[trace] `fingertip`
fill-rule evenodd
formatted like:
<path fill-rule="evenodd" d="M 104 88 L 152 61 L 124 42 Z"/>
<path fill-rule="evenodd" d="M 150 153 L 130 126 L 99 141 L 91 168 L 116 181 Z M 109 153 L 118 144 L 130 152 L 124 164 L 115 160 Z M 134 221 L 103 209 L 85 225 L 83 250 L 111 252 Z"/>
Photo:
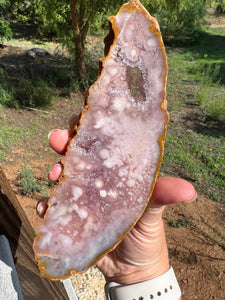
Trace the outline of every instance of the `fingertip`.
<path fill-rule="evenodd" d="M 185 180 L 180 178 L 170 177 L 159 177 L 157 180 L 152 196 L 151 201 L 152 204 L 157 205 L 161 205 L 159 206 L 165 205 L 181 203 L 185 203 L 194 201 L 197 197 L 197 194 L 192 184 Z"/>
<path fill-rule="evenodd" d="M 57 180 L 60 178 L 63 168 L 61 163 L 57 163 L 59 164 L 56 164 L 53 166 L 52 167 L 50 170 L 48 175 L 48 179 L 53 182 L 59 181 Z"/>
<path fill-rule="evenodd" d="M 49 198 L 42 198 L 41 201 L 38 202 L 36 208 L 37 213 L 40 218 L 43 218 L 48 208 L 48 203 L 47 203 Z"/>
<path fill-rule="evenodd" d="M 50 137 L 54 132 L 59 131 L 61 130 L 59 129 L 55 129 L 51 130 L 48 134 L 48 139 L 49 141 Z"/>
<path fill-rule="evenodd" d="M 55 151 L 60 154 L 64 154 L 66 152 L 68 143 L 70 136 L 70 132 L 69 130 L 65 130 L 55 129 L 50 132 L 48 136 L 49 142 L 50 147 Z"/>

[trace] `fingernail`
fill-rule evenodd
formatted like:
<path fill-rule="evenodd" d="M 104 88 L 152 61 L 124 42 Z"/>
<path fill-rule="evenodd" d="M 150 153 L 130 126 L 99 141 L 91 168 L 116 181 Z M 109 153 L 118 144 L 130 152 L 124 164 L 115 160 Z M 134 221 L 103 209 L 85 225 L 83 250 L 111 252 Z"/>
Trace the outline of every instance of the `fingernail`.
<path fill-rule="evenodd" d="M 193 199 L 187 202 L 190 203 L 194 201 L 198 198 L 198 196 L 197 191 Z"/>
<path fill-rule="evenodd" d="M 61 163 L 56 163 L 58 164 L 53 165 L 50 170 L 48 176 L 48 180 L 52 181 L 53 182 L 59 181 L 57 180 L 60 178 L 61 174 L 63 168 Z M 59 170 L 56 170 L 56 168 L 59 168 Z"/>
<path fill-rule="evenodd" d="M 50 139 L 50 135 L 51 136 L 53 132 L 57 131 L 61 131 L 61 129 L 55 129 L 51 130 L 48 134 L 48 139 Z"/>
<path fill-rule="evenodd" d="M 59 161 L 58 163 L 54 164 L 50 169 L 49 172 L 54 168 L 59 166 L 61 169 L 62 165 Z"/>
<path fill-rule="evenodd" d="M 43 217 L 48 207 L 48 204 L 44 202 L 39 202 L 37 205 L 36 209 L 39 216 L 42 217 Z"/>
<path fill-rule="evenodd" d="M 44 208 L 42 203 L 38 203 L 37 207 L 37 211 L 39 215 L 42 215 Z"/>

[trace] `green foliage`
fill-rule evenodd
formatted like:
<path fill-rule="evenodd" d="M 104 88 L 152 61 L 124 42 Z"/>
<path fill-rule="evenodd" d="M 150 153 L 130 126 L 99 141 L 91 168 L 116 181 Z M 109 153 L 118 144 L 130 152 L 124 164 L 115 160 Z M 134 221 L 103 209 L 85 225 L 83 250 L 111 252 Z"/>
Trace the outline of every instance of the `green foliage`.
<path fill-rule="evenodd" d="M 12 92 L 5 89 L 0 86 L 0 103 L 3 105 L 8 106 L 6 107 L 17 108 L 18 110 L 19 106 L 15 98 L 13 93 Z"/>
<path fill-rule="evenodd" d="M 84 46 L 86 37 L 90 24 L 94 23 L 102 13 L 105 13 L 109 7 L 113 7 L 121 1 L 111 0 L 106 1 L 92 0 L 74 0 L 70 1 L 66 0 L 59 1 L 55 0 L 48 0 L 44 1 L 36 0 L 28 3 L 30 4 L 25 9 L 32 13 L 25 14 L 21 14 L 22 16 L 26 15 L 33 19 L 30 21 L 36 24 L 38 28 L 37 31 L 41 37 L 46 37 L 56 36 L 61 43 L 69 50 L 74 59 L 79 77 L 84 81 L 86 80 L 85 53 L 85 48 Z M 11 3 L 18 7 L 18 3 L 25 5 L 22 0 L 17 1 L 11 0 Z"/>
<path fill-rule="evenodd" d="M 198 71 L 202 73 L 200 77 L 200 83 L 197 89 L 196 95 L 195 96 L 205 115 L 215 121 L 222 120 L 220 121 L 225 121 L 225 91 L 224 87 L 220 85 L 220 66 L 211 64 L 204 66 L 205 70 L 201 72 L 201 69 Z"/>
<path fill-rule="evenodd" d="M 45 38 L 56 37 L 69 51 L 74 59 L 73 60 L 77 67 L 77 71 L 82 81 L 86 80 L 86 72 L 84 58 L 85 47 L 83 47 L 88 29 L 96 33 L 106 27 L 108 16 L 115 15 L 119 8 L 125 2 L 122 0 L 111 0 L 105 1 L 101 0 L 82 0 L 72 1 L 64 0 L 60 1 L 54 0 L 45 0 L 47 1 L 36 0 L 25 2 L 22 0 L 8 0 L 9 6 L 17 20 L 21 20 L 37 26 L 36 32 L 40 37 Z M 158 1 L 143 0 L 142 2 L 151 13 L 158 18 L 162 33 L 165 41 L 187 41 L 195 39 L 198 35 L 200 25 L 204 10 L 203 0 L 198 0 L 194 1 L 190 0 L 185 1 L 183 0 L 156 0 Z M 79 28 L 75 30 L 75 26 L 72 21 L 72 16 L 76 15 L 74 10 L 71 14 L 71 11 L 76 9 L 77 14 L 75 19 Z"/>
<path fill-rule="evenodd" d="M 33 174 L 33 172 L 30 166 L 22 166 L 22 169 L 20 173 L 21 179 L 22 194 L 28 196 L 36 192 L 40 192 L 42 189 L 41 185 L 37 183 L 37 182 Z"/>
<path fill-rule="evenodd" d="M 71 12 L 70 5 L 70 1 L 65 0 L 60 2 L 55 0 L 51 1 L 52 0 L 47 0 L 45 1 L 41 1 L 39 9 L 40 20 L 38 28 L 38 32 L 40 36 L 49 36 L 47 37 L 56 36 L 65 45 L 67 46 L 67 41 L 71 39 L 72 37 L 71 31 L 72 27 Z"/>
<path fill-rule="evenodd" d="M 15 18 L 18 21 L 31 24 L 37 24 L 41 22 L 41 10 L 40 8 L 42 4 L 42 0 L 23 1 L 25 0 L 6 0 L 5 9 L 12 14 L 10 15 Z"/>
<path fill-rule="evenodd" d="M 178 48 L 173 47 L 167 48 L 167 53 L 169 68 L 167 98 L 170 112 L 172 106 L 171 120 L 168 125 L 165 153 L 161 170 L 168 174 L 175 174 L 193 183 L 197 191 L 216 201 L 224 201 L 225 185 L 224 187 L 225 175 L 225 166 L 224 151 L 225 147 L 224 128 L 224 118 L 221 114 L 224 109 L 224 89 L 225 79 L 224 75 L 225 61 L 224 57 L 225 41 L 224 37 L 225 31 L 217 32 L 217 29 L 213 28 L 201 34 L 198 42 Z M 201 93 L 199 101 L 196 96 Z M 200 106 L 200 102 L 205 103 Z M 218 117 L 218 111 L 221 115 Z"/>
<path fill-rule="evenodd" d="M 65 45 L 71 47 L 70 40 L 72 40 L 72 28 L 71 5 L 71 1 L 65 0 L 60 1 L 54 0 L 45 0 L 47 1 L 35 0 L 27 2 L 23 0 L 7 0 L 8 4 L 8 9 L 10 8 L 13 14 L 16 19 L 31 24 L 37 24 L 37 32 L 40 37 L 56 37 Z M 111 12 L 115 13 L 123 2 L 123 0 L 116 1 L 116 0 L 111 1 L 87 0 L 80 0 L 76 1 L 78 9 L 80 23 L 85 23 L 87 22 L 92 25 L 93 30 L 100 29 L 103 24 L 107 23 L 107 16 L 109 16 Z"/>
<path fill-rule="evenodd" d="M 0 104 L 17 109 L 22 106 L 29 107 L 46 107 L 51 105 L 53 101 L 57 96 L 57 92 L 55 86 L 51 81 L 47 81 L 39 77 L 33 76 L 29 76 L 27 73 L 21 76 L 18 81 L 14 82 L 10 81 L 7 75 L 4 70 L 0 68 Z"/>
<path fill-rule="evenodd" d="M 225 173 L 225 164 L 224 153 L 225 141 L 221 134 L 221 138 L 212 137 L 192 131 L 184 133 L 185 128 L 179 128 L 179 131 L 172 127 L 167 136 L 165 153 L 162 167 L 165 171 L 167 173 L 173 170 L 181 177 L 185 178 L 194 183 L 198 191 L 203 193 L 210 198 L 216 201 L 223 201 Z"/>
<path fill-rule="evenodd" d="M 199 90 L 196 94 L 196 98 L 200 105 L 205 115 L 207 116 L 214 121 L 224 121 L 225 119 L 225 90 L 217 86 L 211 87 L 203 85 L 202 85 Z"/>
<path fill-rule="evenodd" d="M 224 14 L 225 12 L 225 3 L 223 2 L 221 3 L 219 3 L 216 8 L 216 12 L 220 14 Z"/>
<path fill-rule="evenodd" d="M 191 226 L 192 222 L 187 219 L 188 218 L 182 217 L 184 218 L 180 218 L 176 220 L 172 220 L 170 223 L 170 226 L 176 228 L 187 227 Z"/>
<path fill-rule="evenodd" d="M 19 105 L 16 100 L 12 90 L 12 87 L 8 78 L 5 72 L 1 67 L 0 70 L 0 104 L 10 107 L 19 108 Z"/>
<path fill-rule="evenodd" d="M 223 90 L 223 93 L 218 97 L 219 96 L 215 94 L 215 97 L 210 100 L 212 101 L 209 101 L 208 105 L 206 108 L 206 110 L 209 116 L 212 120 L 217 121 L 219 120 L 224 121 L 225 119 L 225 90 Z"/>
<path fill-rule="evenodd" d="M 51 86 L 51 83 L 49 83 L 40 78 L 29 78 L 25 76 L 19 80 L 19 81 L 14 92 L 15 96 L 16 99 L 20 106 L 33 107 L 45 107 L 51 105 L 54 99 L 57 95 L 55 88 Z"/>
<path fill-rule="evenodd" d="M 8 21 L 4 21 L 0 19 L 0 42 L 2 46 L 5 39 L 6 40 L 10 40 L 12 37 L 12 32 L 9 26 L 9 22 Z"/>
<path fill-rule="evenodd" d="M 192 1 L 194 0 L 164 0 L 166 1 L 156 4 L 151 2 L 146 6 L 152 14 L 158 19 L 163 37 L 165 42 L 183 42 L 197 39 L 201 26 L 201 21 L 204 15 L 204 1 L 200 0 Z"/>
<path fill-rule="evenodd" d="M 4 157 L 4 156 L 9 150 L 12 145 L 16 143 L 20 140 L 22 140 L 26 137 L 30 135 L 30 132 L 25 132 L 23 128 L 22 129 L 18 127 L 8 125 L 5 121 L 3 117 L 4 116 L 0 116 L 0 129 L 1 127 L 0 134 L 0 162 Z M 0 109 L 2 110 L 3 109 L 0 105 Z"/>

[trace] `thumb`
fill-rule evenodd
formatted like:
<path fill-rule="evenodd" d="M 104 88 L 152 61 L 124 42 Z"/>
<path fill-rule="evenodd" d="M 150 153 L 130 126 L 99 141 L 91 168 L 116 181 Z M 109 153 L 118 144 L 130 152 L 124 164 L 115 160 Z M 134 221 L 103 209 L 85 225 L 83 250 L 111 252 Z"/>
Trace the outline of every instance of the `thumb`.
<path fill-rule="evenodd" d="M 180 178 L 170 177 L 159 177 L 157 180 L 153 193 L 151 197 L 149 206 L 152 207 L 156 207 L 168 205 L 173 204 L 183 203 L 190 202 L 194 201 L 197 197 L 197 194 L 193 185 L 185 180 Z"/>
<path fill-rule="evenodd" d="M 141 219 L 139 220 L 138 225 L 142 228 L 148 227 L 152 224 L 156 224 L 158 222 L 162 222 L 162 215 L 164 208 L 168 205 L 182 203 L 186 203 L 194 201 L 197 197 L 197 194 L 192 184 L 183 179 L 172 177 L 159 177 L 156 182 L 154 190 L 149 203 Z"/>

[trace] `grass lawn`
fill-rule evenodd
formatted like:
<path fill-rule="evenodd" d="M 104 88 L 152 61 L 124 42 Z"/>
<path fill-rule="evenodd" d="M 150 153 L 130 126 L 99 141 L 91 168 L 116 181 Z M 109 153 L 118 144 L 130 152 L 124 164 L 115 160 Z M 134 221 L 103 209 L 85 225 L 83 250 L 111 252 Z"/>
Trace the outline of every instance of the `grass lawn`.
<path fill-rule="evenodd" d="M 167 91 L 168 95 L 168 105 L 171 115 L 171 119 L 169 123 L 164 158 L 162 168 L 162 173 L 166 173 L 178 175 L 190 181 L 195 185 L 196 189 L 210 198 L 216 201 L 224 201 L 225 187 L 224 188 L 225 176 L 225 51 L 225 27 L 223 28 L 214 28 L 206 29 L 199 37 L 199 41 L 192 45 L 176 48 L 167 47 L 169 70 L 168 87 Z"/>

